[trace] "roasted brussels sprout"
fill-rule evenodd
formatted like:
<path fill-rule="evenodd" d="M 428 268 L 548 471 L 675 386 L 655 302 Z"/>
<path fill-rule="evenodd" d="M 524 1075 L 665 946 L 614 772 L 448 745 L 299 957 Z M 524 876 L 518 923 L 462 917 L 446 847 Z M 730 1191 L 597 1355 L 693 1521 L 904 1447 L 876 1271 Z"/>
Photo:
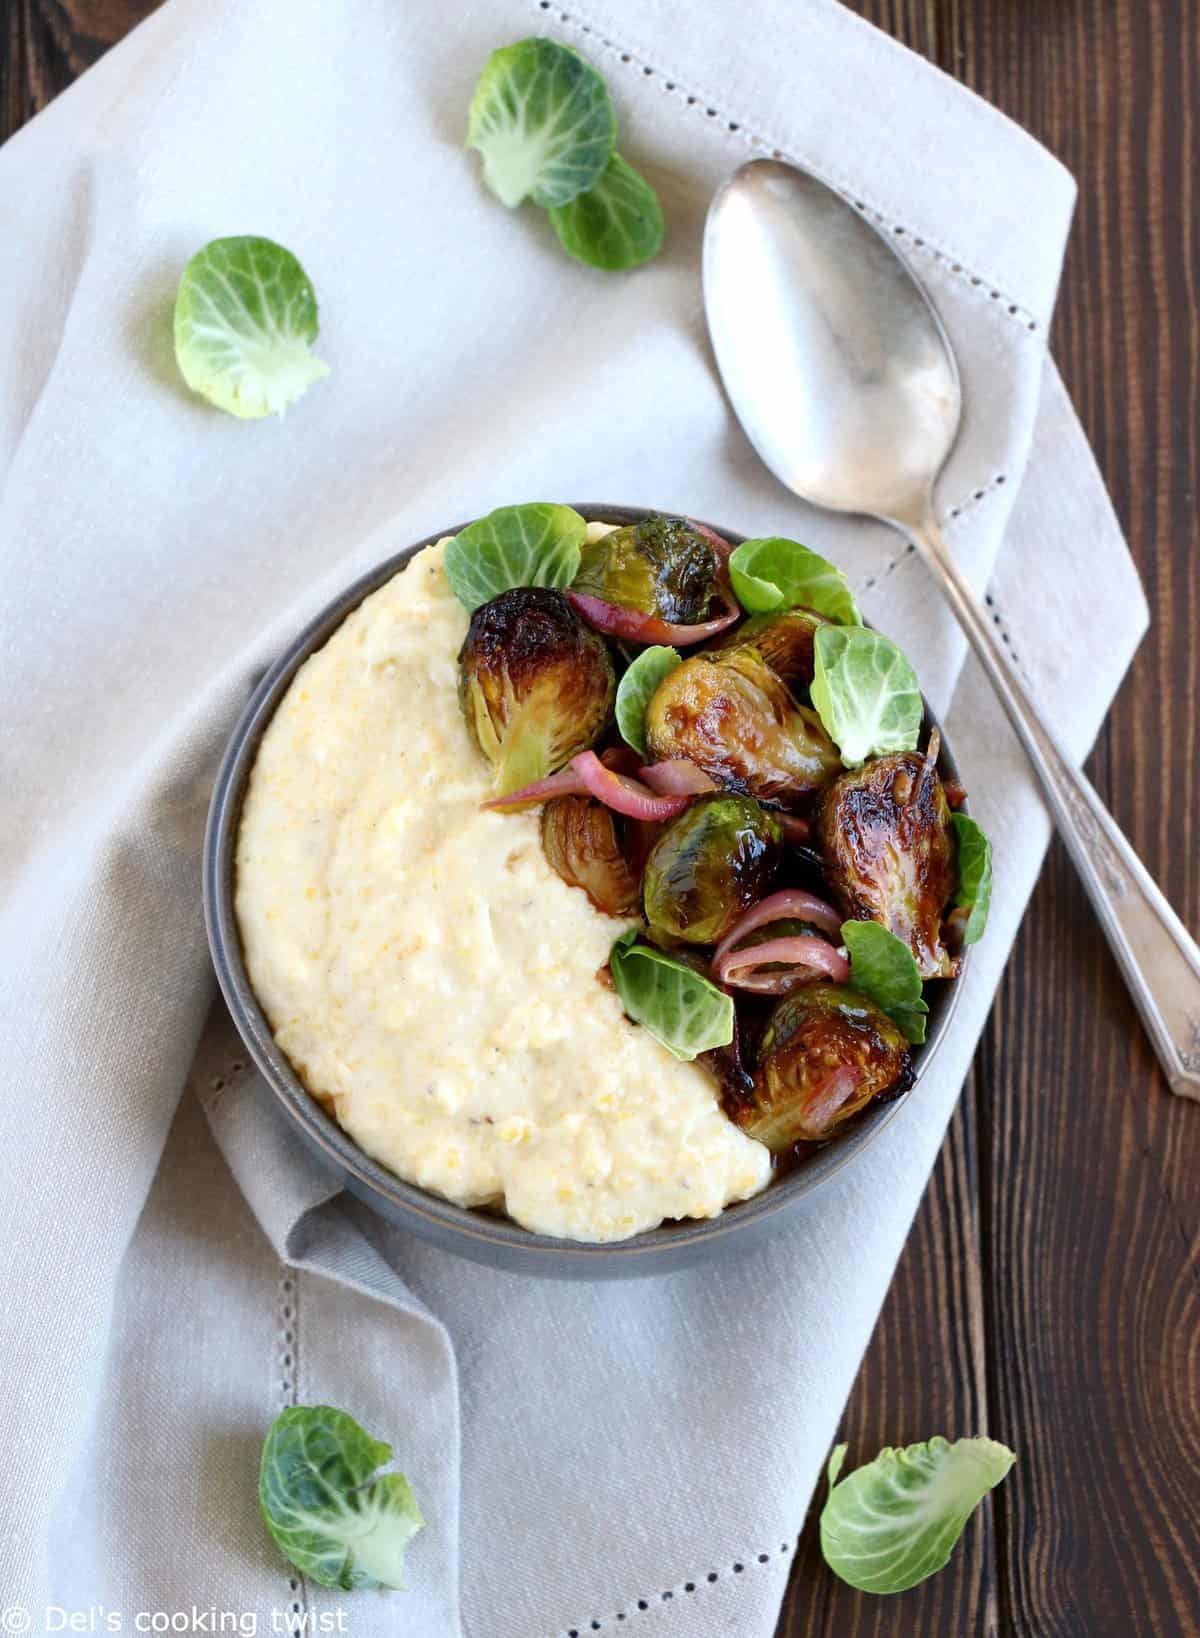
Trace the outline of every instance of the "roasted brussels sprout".
<path fill-rule="evenodd" d="M 830 888 L 848 919 L 877 921 L 910 947 L 922 979 L 952 976 L 957 969 L 942 937 L 942 917 L 956 885 L 955 853 L 948 801 L 935 767 L 936 744 L 931 755 L 913 751 L 878 758 L 836 779 L 823 796 L 815 829 Z"/>
<path fill-rule="evenodd" d="M 802 987 L 780 1001 L 771 1014 L 761 1040 L 753 1092 L 743 1097 L 726 1097 L 726 1113 L 743 1130 L 778 1154 L 799 1142 L 822 1142 L 875 1098 L 905 1090 L 912 1082 L 911 1048 L 898 1026 L 864 996 L 848 986 L 819 983 Z"/>
<path fill-rule="evenodd" d="M 797 704 L 788 689 L 755 648 L 745 647 L 686 660 L 665 678 L 651 698 L 645 714 L 646 741 L 654 761 L 686 757 L 727 788 L 744 791 L 765 802 L 794 809 L 823 787 L 841 764 L 838 753 L 813 712 Z"/>
<path fill-rule="evenodd" d="M 564 796 L 546 803 L 541 818 L 541 839 L 548 862 L 565 882 L 582 889 L 597 909 L 612 916 L 624 916 L 636 911 L 640 900 L 639 881 L 623 854 L 616 815 L 602 803 L 588 796 Z"/>
<path fill-rule="evenodd" d="M 706 620 L 712 603 L 720 597 L 720 559 L 714 544 L 682 519 L 652 515 L 640 523 L 619 529 L 583 547 L 580 569 L 570 589 L 676 625 L 692 625 Z"/>
<path fill-rule="evenodd" d="M 742 796 L 718 795 L 699 799 L 664 828 L 647 861 L 643 886 L 644 911 L 653 932 L 694 945 L 715 943 L 729 931 L 746 909 L 764 894 L 782 859 L 782 837 L 778 822 L 753 799 Z"/>
<path fill-rule="evenodd" d="M 719 637 L 712 644 L 711 653 L 749 647 L 755 648 L 775 673 L 793 689 L 807 688 L 814 676 L 814 637 L 819 626 L 826 623 L 822 617 L 806 609 L 798 608 L 776 613 L 761 614 L 744 621 Z"/>
<path fill-rule="evenodd" d="M 597 741 L 609 720 L 615 692 L 614 670 L 604 639 L 588 628 L 573 612 L 560 590 L 525 586 L 509 590 L 475 610 L 459 658 L 459 698 L 472 736 L 495 770 L 495 794 L 502 795 L 548 775 Z"/>

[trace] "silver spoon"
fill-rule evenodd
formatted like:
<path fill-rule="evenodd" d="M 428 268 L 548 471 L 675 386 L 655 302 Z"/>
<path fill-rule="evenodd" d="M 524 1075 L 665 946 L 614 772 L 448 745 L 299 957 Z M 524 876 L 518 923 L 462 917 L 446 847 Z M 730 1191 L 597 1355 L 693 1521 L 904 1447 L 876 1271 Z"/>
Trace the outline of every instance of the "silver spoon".
<path fill-rule="evenodd" d="M 1200 951 L 1091 787 L 1059 745 L 1019 678 L 945 543 L 933 513 L 933 488 L 957 436 L 963 407 L 955 358 L 938 316 L 903 260 L 845 199 L 812 176 L 775 160 L 755 160 L 743 166 L 718 192 L 708 212 L 703 251 L 704 298 L 717 363 L 734 410 L 763 462 L 798 496 L 825 509 L 875 516 L 909 538 L 938 582 L 1024 745 L 1174 1092 L 1200 1100 Z"/>

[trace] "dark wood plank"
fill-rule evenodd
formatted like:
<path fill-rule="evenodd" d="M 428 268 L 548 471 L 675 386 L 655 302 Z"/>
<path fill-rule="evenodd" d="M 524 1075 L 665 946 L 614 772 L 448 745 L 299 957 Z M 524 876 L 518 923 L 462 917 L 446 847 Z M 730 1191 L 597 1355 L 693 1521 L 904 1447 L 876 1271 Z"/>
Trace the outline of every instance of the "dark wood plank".
<path fill-rule="evenodd" d="M 837 1583 L 821 1566 L 813 1516 L 802 1540 L 779 1638 L 1014 1634 L 1053 1638 L 1200 1638 L 1196 1545 L 1200 1530 L 1200 1112 L 1166 1093 L 1062 849 L 1053 849 L 968 1085 L 846 1413 L 852 1460 L 931 1433 L 991 1432 L 1018 1447 L 1019 1466 L 966 1534 L 950 1571 L 897 1600 L 867 1600 Z M 1197 480 L 1200 475 L 1200 237 L 1193 183 L 1200 102 L 1200 22 L 1190 0 L 1039 0 L 852 0 L 854 8 L 988 97 L 1060 154 L 1080 180 L 1080 204 L 1055 327 L 1054 346 L 1146 580 L 1155 622 L 1091 761 L 1095 781 L 1190 925 L 1200 927 L 1200 675 Z M 152 7 L 150 0 L 10 0 L 0 31 L 0 136 L 14 130 Z"/>
<path fill-rule="evenodd" d="M 986 1322 L 982 1390 L 990 1432 L 1013 1443 L 1022 1458 L 991 1509 L 995 1529 L 966 1537 L 953 1568 L 918 1595 L 870 1604 L 843 1588 L 825 1592 L 810 1518 L 780 1636 L 966 1632 L 956 1581 L 992 1587 L 999 1632 L 1085 1638 L 1200 1634 L 1195 1542 L 1200 1538 L 1199 1328 L 1200 1112 L 1167 1094 L 1062 848 L 1054 847 L 955 1123 L 973 1127 L 979 1157 L 978 1242 L 967 1265 L 939 1202 L 959 1138 L 952 1132 L 846 1414 L 849 1437 L 875 1422 L 862 1450 L 947 1428 L 961 1316 L 940 1306 L 945 1288 L 972 1302 L 977 1267 Z M 1029 7 L 1010 0 L 958 0 L 935 7 L 865 0 L 855 7 L 968 82 L 1056 150 L 1080 180 L 1080 200 L 1053 343 L 1144 575 L 1155 622 L 1092 758 L 1092 777 L 1191 927 L 1200 927 L 1200 826 L 1196 817 L 1200 684 L 1196 402 L 1200 399 L 1199 238 L 1190 187 L 1200 86 L 1197 16 L 1184 2 L 1105 7 L 1078 0 Z M 900 1426 L 879 1423 L 901 1380 Z"/>
<path fill-rule="evenodd" d="M 0 140 L 17 129 L 154 8 L 159 0 L 5 0 L 0 21 Z"/>
<path fill-rule="evenodd" d="M 1032 1432 L 1022 1478 L 1001 1501 L 1000 1582 L 1008 1630 L 1025 1634 L 1200 1634 L 1196 1544 L 1200 1537 L 1200 1246 L 1200 1110 L 1168 1094 L 1062 850 L 1055 849 L 984 1046 L 980 1079 L 994 1088 L 982 1133 L 990 1404 L 994 1421 Z M 1191 191 L 1200 82 L 1200 38 L 1195 10 L 1186 4 L 1098 7 L 1079 0 L 1039 9 L 1039 26 L 1012 27 L 1020 7 L 996 0 L 962 8 L 963 74 L 1058 151 L 1080 180 L 1080 201 L 1053 342 L 1146 582 L 1154 623 L 1092 760 L 1093 777 L 1190 927 L 1200 929 L 1200 826 L 1196 815 L 1200 682 L 1196 485 L 1200 467 L 1195 408 L 1200 395 L 1199 238 Z"/>

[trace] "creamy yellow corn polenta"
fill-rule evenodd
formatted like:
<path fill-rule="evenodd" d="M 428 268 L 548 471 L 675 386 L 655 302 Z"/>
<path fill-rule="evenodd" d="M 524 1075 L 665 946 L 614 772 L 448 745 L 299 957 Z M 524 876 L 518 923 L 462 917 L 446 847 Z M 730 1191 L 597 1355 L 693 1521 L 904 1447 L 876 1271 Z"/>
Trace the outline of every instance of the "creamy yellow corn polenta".
<path fill-rule="evenodd" d="M 616 994 L 597 977 L 623 924 L 603 915 L 550 869 L 540 845 L 538 815 L 486 812 L 490 771 L 468 737 L 457 700 L 457 659 L 468 617 L 447 588 L 439 542 L 364 602 L 298 673 L 263 737 L 245 802 L 237 848 L 236 906 L 249 976 L 281 1047 L 310 1091 L 330 1102 L 342 1126 L 366 1152 L 404 1178 L 464 1205 L 498 1204 L 529 1230 L 586 1241 L 620 1240 L 670 1218 L 707 1217 L 761 1189 L 769 1177 L 769 1153 L 725 1120 L 706 1071 L 674 1059 L 653 1036 L 627 1022 Z"/>

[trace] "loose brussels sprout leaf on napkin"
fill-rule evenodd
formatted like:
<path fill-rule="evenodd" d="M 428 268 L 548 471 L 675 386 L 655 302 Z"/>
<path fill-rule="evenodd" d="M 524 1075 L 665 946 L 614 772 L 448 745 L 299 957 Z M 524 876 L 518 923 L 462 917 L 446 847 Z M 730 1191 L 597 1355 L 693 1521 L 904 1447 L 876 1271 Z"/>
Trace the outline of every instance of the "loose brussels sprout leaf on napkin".
<path fill-rule="evenodd" d="M 877 922 L 850 920 L 842 924 L 841 936 L 851 960 L 851 984 L 866 995 L 902 1029 L 910 1042 L 918 1045 L 924 1041 L 928 1007 L 922 998 L 922 982 L 915 959 L 906 944 Z"/>
<path fill-rule="evenodd" d="M 956 840 L 959 883 L 953 902 L 956 906 L 968 908 L 969 913 L 963 932 L 963 944 L 978 942 L 985 929 L 989 912 L 992 881 L 992 850 L 990 841 L 972 817 L 956 811 L 951 818 Z"/>
<path fill-rule="evenodd" d="M 559 42 L 534 36 L 493 52 L 479 80 L 469 109 L 467 146 L 481 152 L 484 183 L 511 209 L 528 197 L 543 208 L 561 207 L 594 186 L 603 174 L 614 148 L 616 125 L 611 99 L 602 76 L 576 52 Z"/>
<path fill-rule="evenodd" d="M 485 184 L 511 209 L 527 198 L 550 212 L 552 224 L 564 249 L 576 259 L 607 271 L 631 268 L 651 259 L 661 247 L 665 227 L 658 197 L 642 176 L 614 151 L 617 121 L 602 75 L 574 50 L 556 41 L 534 36 L 494 52 L 481 75 L 469 110 L 467 146 L 481 152 Z"/>
<path fill-rule="evenodd" d="M 615 942 L 609 961 L 614 985 L 628 1016 L 654 1034 L 677 1059 L 689 1061 L 706 1051 L 731 1044 L 734 1033 L 734 1001 L 697 972 L 658 949 L 639 943 L 637 929 L 632 929 Z"/>
<path fill-rule="evenodd" d="M 371 1438 L 349 1414 L 329 1406 L 296 1406 L 282 1412 L 269 1429 L 262 1453 L 259 1491 L 261 1508 L 268 1530 L 285 1557 L 303 1573 L 322 1585 L 347 1590 L 362 1588 L 400 1588 L 405 1547 L 424 1523 L 406 1478 L 400 1473 L 373 1474 L 392 1458 L 392 1447 Z"/>
<path fill-rule="evenodd" d="M 268 239 L 246 236 L 213 240 L 190 259 L 181 278 L 174 310 L 174 339 L 177 362 L 188 386 L 218 407 L 240 418 L 260 418 L 273 413 L 281 415 L 311 384 L 329 373 L 328 366 L 310 351 L 318 333 L 317 301 L 310 281 L 293 253 Z"/>
<path fill-rule="evenodd" d="M 604 270 L 623 270 L 637 266 L 653 258 L 661 247 L 664 235 L 663 213 L 658 197 L 642 176 L 620 156 L 614 153 L 601 177 L 593 187 L 570 202 L 549 211 L 550 219 L 564 249 L 578 260 Z"/>
<path fill-rule="evenodd" d="M 730 556 L 729 569 L 735 596 L 744 609 L 752 613 L 768 613 L 800 607 L 809 609 L 836 623 L 848 626 L 859 626 L 862 620 L 844 573 L 834 565 L 801 544 L 782 537 L 764 537 L 743 542 Z"/>
<path fill-rule="evenodd" d="M 465 528 L 447 544 L 444 561 L 445 572 L 452 591 L 469 612 L 511 588 L 533 586 L 562 588 L 570 585 L 578 572 L 586 528 L 585 520 L 570 507 L 547 503 L 533 503 L 498 508 Z"/>
<path fill-rule="evenodd" d="M 673 647 L 656 645 L 644 649 L 634 660 L 622 677 L 617 690 L 615 711 L 618 728 L 626 743 L 644 759 L 648 756 L 645 734 L 645 711 L 650 699 L 666 676 L 681 663 L 681 657 Z"/>
<path fill-rule="evenodd" d="M 811 689 L 812 703 L 847 767 L 857 767 L 871 756 L 916 749 L 922 717 L 922 705 L 918 682 L 910 664 L 891 640 L 868 628 L 827 625 L 818 629 L 814 642 L 815 671 Z"/>
<path fill-rule="evenodd" d="M 860 1590 L 883 1595 L 905 1591 L 945 1567 L 970 1515 L 985 1495 L 1006 1476 L 1016 1459 L 1014 1451 L 988 1438 L 967 1438 L 951 1443 L 940 1436 L 905 1448 L 884 1448 L 876 1458 L 837 1484 L 847 1446 L 839 1445 L 832 1451 L 827 1472 L 830 1492 L 820 1519 L 821 1550 L 827 1563 L 840 1578 Z"/>

